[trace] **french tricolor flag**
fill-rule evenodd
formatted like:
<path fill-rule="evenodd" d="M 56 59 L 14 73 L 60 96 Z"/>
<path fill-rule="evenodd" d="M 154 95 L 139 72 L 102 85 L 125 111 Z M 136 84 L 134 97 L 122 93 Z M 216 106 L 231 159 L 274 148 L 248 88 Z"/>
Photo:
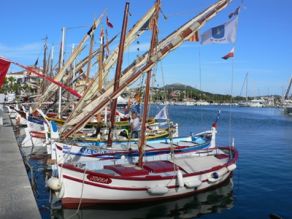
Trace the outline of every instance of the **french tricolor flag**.
<path fill-rule="evenodd" d="M 234 57 L 234 50 L 236 49 L 232 48 L 229 53 L 222 57 L 222 59 L 225 59 L 226 60 L 232 57 Z"/>

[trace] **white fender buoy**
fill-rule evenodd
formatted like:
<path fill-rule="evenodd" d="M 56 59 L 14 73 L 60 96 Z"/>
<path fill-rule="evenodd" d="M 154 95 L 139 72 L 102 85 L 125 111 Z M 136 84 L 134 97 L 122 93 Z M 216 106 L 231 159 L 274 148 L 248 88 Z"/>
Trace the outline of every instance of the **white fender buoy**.
<path fill-rule="evenodd" d="M 47 182 L 47 186 L 51 189 L 55 191 L 60 190 L 62 186 L 62 185 L 59 179 L 55 177 L 52 177 L 48 179 Z"/>
<path fill-rule="evenodd" d="M 221 169 L 215 172 L 217 172 L 219 176 L 219 178 L 226 174 L 228 171 L 229 170 L 225 167 Z"/>
<path fill-rule="evenodd" d="M 202 181 L 200 179 L 196 178 L 197 179 L 193 179 L 189 181 L 187 181 L 184 183 L 187 188 L 195 188 L 201 185 L 202 183 Z"/>
<path fill-rule="evenodd" d="M 149 194 L 154 195 L 163 195 L 167 193 L 168 192 L 168 188 L 165 186 L 158 185 L 150 187 L 148 189 Z"/>
<path fill-rule="evenodd" d="M 177 172 L 177 178 L 178 184 L 180 188 L 184 187 L 184 182 L 182 173 L 179 169 Z"/>
<path fill-rule="evenodd" d="M 232 164 L 230 165 L 226 168 L 230 171 L 232 171 L 236 169 L 237 168 L 236 164 Z"/>

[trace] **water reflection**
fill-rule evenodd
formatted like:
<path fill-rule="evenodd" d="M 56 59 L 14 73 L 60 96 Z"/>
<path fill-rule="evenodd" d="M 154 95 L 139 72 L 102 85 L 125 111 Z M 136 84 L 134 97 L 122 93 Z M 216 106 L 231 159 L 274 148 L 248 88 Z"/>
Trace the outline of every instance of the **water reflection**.
<path fill-rule="evenodd" d="M 169 201 L 161 203 L 143 205 L 111 206 L 102 206 L 91 209 L 81 209 L 76 215 L 76 209 L 65 209 L 55 213 L 53 218 L 63 219 L 72 218 L 76 219 L 117 218 L 121 219 L 140 218 L 191 218 L 198 217 L 205 214 L 210 214 L 220 212 L 226 209 L 229 209 L 233 207 L 233 184 L 232 180 L 228 180 L 226 183 L 215 189 L 207 191 L 188 197 L 177 200 Z"/>

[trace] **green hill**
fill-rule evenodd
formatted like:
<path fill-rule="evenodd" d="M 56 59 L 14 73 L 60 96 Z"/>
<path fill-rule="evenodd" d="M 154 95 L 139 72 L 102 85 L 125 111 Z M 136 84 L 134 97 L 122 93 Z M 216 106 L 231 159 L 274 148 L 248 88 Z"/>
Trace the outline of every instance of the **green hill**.
<path fill-rule="evenodd" d="M 165 100 L 163 99 L 176 101 L 193 100 L 204 100 L 210 102 L 210 103 L 215 102 L 222 103 L 227 102 L 231 102 L 231 96 L 229 95 L 215 94 L 209 92 L 205 92 L 195 88 L 183 84 L 178 83 L 167 85 L 161 88 L 152 88 L 152 96 L 154 101 L 157 100 Z M 242 97 L 233 97 L 233 101 L 237 101 L 244 100 L 244 98 Z"/>

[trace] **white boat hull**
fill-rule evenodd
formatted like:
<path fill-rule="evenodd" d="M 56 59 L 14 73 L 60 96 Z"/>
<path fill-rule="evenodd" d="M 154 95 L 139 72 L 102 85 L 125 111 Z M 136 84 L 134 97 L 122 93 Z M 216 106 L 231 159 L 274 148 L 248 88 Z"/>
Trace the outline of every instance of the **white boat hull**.
<path fill-rule="evenodd" d="M 148 202 L 155 201 L 177 197 L 181 197 L 189 195 L 194 193 L 203 191 L 209 188 L 214 187 L 223 182 L 230 176 L 230 173 L 224 175 L 221 179 L 214 183 L 207 182 L 207 176 L 201 176 L 206 179 L 201 185 L 196 188 L 178 188 L 175 184 L 176 180 L 172 180 L 173 181 L 171 184 L 171 180 L 151 182 L 151 184 L 160 184 L 162 183 L 166 185 L 169 184 L 168 188 L 169 187 L 174 187 L 168 190 L 167 194 L 161 195 L 149 194 L 148 189 L 143 189 L 139 190 L 139 188 L 133 190 L 129 189 L 121 190 L 116 187 L 106 188 L 99 187 L 93 184 L 91 186 L 87 180 L 83 186 L 82 181 L 78 182 L 71 179 L 63 179 L 65 190 L 64 198 L 62 200 L 63 207 L 68 208 L 77 207 L 80 200 L 83 206 L 95 204 L 123 203 L 127 203 Z M 196 179 L 198 177 L 188 177 L 188 180 Z M 126 181 L 128 182 L 123 183 L 124 186 L 128 186 L 130 182 Z M 80 191 L 83 191 L 83 194 L 81 195 Z M 70 194 L 70 197 L 67 197 L 67 194 Z M 143 187 L 147 186 L 149 185 L 143 185 Z"/>
<path fill-rule="evenodd" d="M 35 146 L 39 147 L 44 146 L 45 141 L 46 141 L 45 137 L 42 132 L 29 131 L 29 128 L 25 128 L 25 137 L 22 142 L 21 145 L 21 147 L 30 147 Z"/>
<path fill-rule="evenodd" d="M 101 203 L 131 203 L 153 201 L 183 196 L 196 192 L 199 192 L 218 185 L 226 180 L 230 175 L 236 166 L 234 161 L 232 162 L 210 156 L 199 157 L 197 156 L 189 156 L 185 157 L 177 158 L 173 161 L 179 168 L 185 167 L 181 182 L 177 176 L 177 171 L 164 171 L 163 173 L 132 176 L 109 174 L 113 169 L 109 168 L 104 168 L 102 172 L 89 171 L 84 169 L 77 168 L 73 165 L 63 164 L 60 177 L 62 183 L 62 187 L 61 191 L 63 208 L 72 208 L 77 207 L 80 202 L 82 206 L 91 205 Z M 157 162 L 165 162 L 161 160 Z M 194 169 L 198 166 L 198 170 Z M 143 172 L 145 169 L 139 171 Z"/>

